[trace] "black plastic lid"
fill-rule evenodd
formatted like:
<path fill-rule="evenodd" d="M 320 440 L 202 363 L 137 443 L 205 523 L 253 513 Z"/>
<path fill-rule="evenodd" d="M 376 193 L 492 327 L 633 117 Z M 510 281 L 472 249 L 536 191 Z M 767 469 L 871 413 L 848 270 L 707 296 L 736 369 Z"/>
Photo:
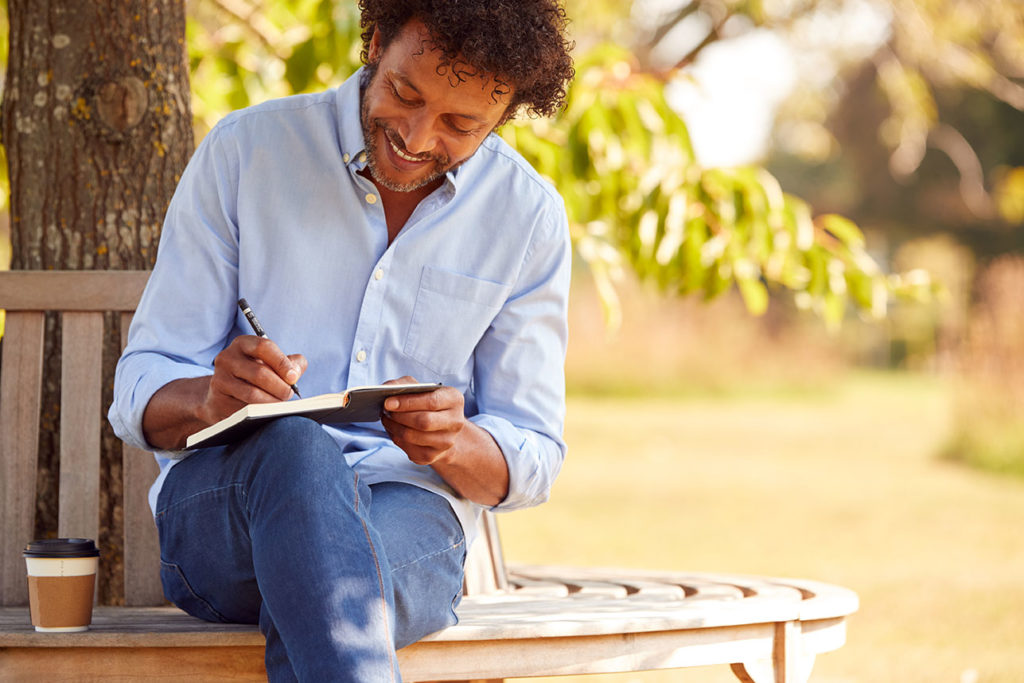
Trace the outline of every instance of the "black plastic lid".
<path fill-rule="evenodd" d="M 29 543 L 23 552 L 23 557 L 48 558 L 95 557 L 100 554 L 93 540 L 80 538 L 59 538 L 57 539 L 45 539 L 35 540 Z"/>

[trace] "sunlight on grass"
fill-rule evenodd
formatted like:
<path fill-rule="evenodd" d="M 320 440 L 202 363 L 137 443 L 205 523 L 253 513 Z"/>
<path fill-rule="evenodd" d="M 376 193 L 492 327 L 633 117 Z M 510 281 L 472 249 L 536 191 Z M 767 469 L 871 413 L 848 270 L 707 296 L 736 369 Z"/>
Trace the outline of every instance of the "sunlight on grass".
<path fill-rule="evenodd" d="M 572 397 L 566 433 L 571 452 L 548 505 L 500 518 L 507 559 L 514 562 L 615 566 L 796 576 L 838 583 L 858 591 L 863 606 L 851 620 L 847 645 L 817 659 L 813 682 L 955 682 L 977 676 L 978 683 L 1021 681 L 1024 659 L 1020 638 L 1024 628 L 1024 540 L 1019 523 L 1024 517 L 1024 485 L 956 466 L 936 458 L 950 426 L 951 391 L 943 381 L 905 374 L 852 374 L 808 395 L 779 399 L 759 394 L 707 399 Z M 727 666 L 686 670 L 556 679 L 593 683 L 735 682 Z"/>

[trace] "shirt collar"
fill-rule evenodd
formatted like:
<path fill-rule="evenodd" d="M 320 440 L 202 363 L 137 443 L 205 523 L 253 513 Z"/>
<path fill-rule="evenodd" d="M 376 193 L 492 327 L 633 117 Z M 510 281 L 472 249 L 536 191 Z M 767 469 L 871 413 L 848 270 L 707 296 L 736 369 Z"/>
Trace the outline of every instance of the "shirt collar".
<path fill-rule="evenodd" d="M 344 163 L 352 167 L 354 171 L 360 171 L 366 167 L 365 144 L 361 122 L 361 82 L 366 67 L 360 67 L 356 72 L 342 83 L 337 89 L 336 100 L 337 117 L 340 142 L 340 152 Z M 446 173 L 446 186 L 453 193 L 463 184 L 468 182 L 467 177 L 472 175 L 471 171 L 467 172 L 486 143 L 486 139 L 471 158 L 457 168 Z"/>

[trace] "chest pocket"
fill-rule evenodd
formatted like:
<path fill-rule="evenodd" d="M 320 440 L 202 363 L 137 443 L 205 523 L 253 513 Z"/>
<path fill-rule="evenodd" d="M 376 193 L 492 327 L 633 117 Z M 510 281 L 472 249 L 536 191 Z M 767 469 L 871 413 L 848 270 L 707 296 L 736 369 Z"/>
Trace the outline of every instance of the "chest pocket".
<path fill-rule="evenodd" d="M 404 350 L 405 354 L 430 370 L 439 374 L 454 374 L 465 366 L 477 344 L 503 305 L 511 290 L 509 286 L 427 266 L 423 269 Z"/>

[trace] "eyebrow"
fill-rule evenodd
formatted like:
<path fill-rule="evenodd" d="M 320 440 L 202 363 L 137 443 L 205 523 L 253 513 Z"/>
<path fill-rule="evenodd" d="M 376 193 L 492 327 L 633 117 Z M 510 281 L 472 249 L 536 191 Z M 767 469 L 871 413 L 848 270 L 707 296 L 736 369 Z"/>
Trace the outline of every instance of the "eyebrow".
<path fill-rule="evenodd" d="M 423 97 L 420 89 L 411 81 L 407 77 L 400 73 L 395 71 L 387 71 L 388 78 L 394 82 L 397 82 L 413 91 L 418 96 Z M 449 115 L 469 120 L 483 126 L 486 122 L 483 117 L 474 114 L 453 112 Z"/>

